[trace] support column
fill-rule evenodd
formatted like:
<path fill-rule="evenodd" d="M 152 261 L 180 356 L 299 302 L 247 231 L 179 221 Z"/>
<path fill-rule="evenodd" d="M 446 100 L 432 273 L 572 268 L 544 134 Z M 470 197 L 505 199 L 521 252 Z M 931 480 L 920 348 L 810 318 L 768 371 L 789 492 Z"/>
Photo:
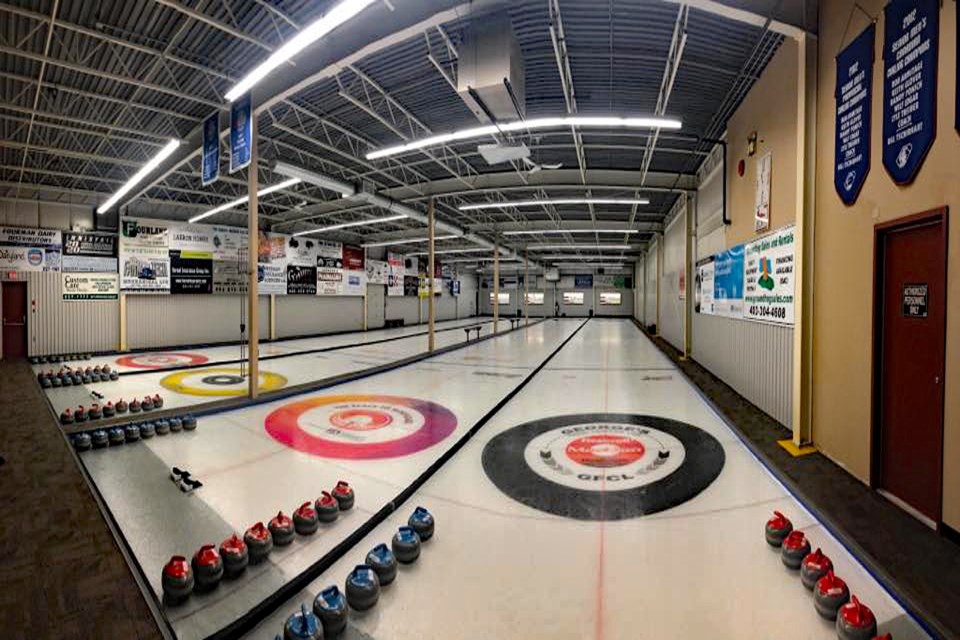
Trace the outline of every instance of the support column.
<path fill-rule="evenodd" d="M 127 345 L 128 341 L 127 336 L 127 321 L 126 298 L 126 294 L 121 293 L 119 296 L 119 341 L 118 350 L 122 352 L 127 350 Z"/>
<path fill-rule="evenodd" d="M 276 310 L 276 295 L 272 293 L 269 297 L 269 335 L 271 340 L 277 340 Z"/>
<path fill-rule="evenodd" d="M 258 215 L 258 126 L 256 114 L 251 113 L 252 125 L 251 148 L 251 160 L 248 169 L 248 193 L 249 197 L 248 210 L 248 372 L 248 394 L 251 399 L 258 398 L 259 368 L 259 357 L 258 268 L 258 248 L 259 238 Z"/>
<path fill-rule="evenodd" d="M 685 215 L 686 219 L 686 235 L 684 269 L 686 274 L 685 279 L 685 292 L 684 351 L 683 359 L 689 359 L 692 354 L 692 341 L 694 302 L 694 280 L 695 270 L 694 266 L 695 250 L 694 242 L 695 238 L 695 222 L 694 199 L 690 194 L 684 194 L 686 201 Z"/>
<path fill-rule="evenodd" d="M 435 211 L 434 200 L 431 196 L 428 203 L 428 279 L 429 285 L 428 292 L 429 296 L 428 301 L 428 351 L 433 352 L 435 348 L 435 314 L 434 291 L 435 261 Z"/>
<path fill-rule="evenodd" d="M 494 251 L 493 300 L 494 333 L 496 333 L 498 328 L 499 312 L 499 250 L 498 245 L 495 244 Z"/>
<path fill-rule="evenodd" d="M 529 269 L 528 254 L 527 246 L 524 250 L 525 275 L 524 280 L 524 313 L 525 325 L 529 325 L 528 304 Z"/>

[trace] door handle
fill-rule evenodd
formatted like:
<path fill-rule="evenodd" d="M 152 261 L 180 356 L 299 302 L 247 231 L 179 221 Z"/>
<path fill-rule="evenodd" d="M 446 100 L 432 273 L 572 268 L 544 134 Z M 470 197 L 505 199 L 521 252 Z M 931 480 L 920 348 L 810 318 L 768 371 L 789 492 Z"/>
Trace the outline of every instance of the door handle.
<path fill-rule="evenodd" d="M 935 384 L 939 384 L 940 382 L 940 376 L 938 375 L 939 376 L 935 376 Z"/>

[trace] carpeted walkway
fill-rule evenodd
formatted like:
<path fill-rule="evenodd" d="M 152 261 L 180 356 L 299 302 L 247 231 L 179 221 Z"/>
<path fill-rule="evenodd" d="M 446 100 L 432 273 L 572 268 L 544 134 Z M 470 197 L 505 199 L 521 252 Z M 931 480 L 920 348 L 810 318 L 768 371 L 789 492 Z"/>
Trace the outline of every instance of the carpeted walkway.
<path fill-rule="evenodd" d="M 4 640 L 21 639 L 161 639 L 158 628 L 65 442 L 27 363 L 0 360 L 0 453 L 7 460 L 0 468 L 0 503 L 5 507 L 0 535 L 0 627 Z"/>

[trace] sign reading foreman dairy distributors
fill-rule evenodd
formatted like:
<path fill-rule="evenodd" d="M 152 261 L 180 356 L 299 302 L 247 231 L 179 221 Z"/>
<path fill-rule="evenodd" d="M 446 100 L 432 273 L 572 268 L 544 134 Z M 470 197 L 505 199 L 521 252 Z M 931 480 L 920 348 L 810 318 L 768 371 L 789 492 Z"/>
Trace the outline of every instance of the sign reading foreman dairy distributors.
<path fill-rule="evenodd" d="M 61 267 L 62 238 L 60 231 L 32 228 L 0 227 L 0 269 L 4 270 L 25 271 L 59 271 Z"/>
<path fill-rule="evenodd" d="M 794 269 L 795 241 L 794 226 L 789 226 L 745 245 L 744 252 L 744 294 L 743 315 L 744 319 L 791 325 L 794 323 Z"/>
<path fill-rule="evenodd" d="M 64 301 L 109 300 L 118 300 L 119 288 L 119 279 L 117 273 L 62 273 L 61 279 L 62 285 L 62 297 Z"/>

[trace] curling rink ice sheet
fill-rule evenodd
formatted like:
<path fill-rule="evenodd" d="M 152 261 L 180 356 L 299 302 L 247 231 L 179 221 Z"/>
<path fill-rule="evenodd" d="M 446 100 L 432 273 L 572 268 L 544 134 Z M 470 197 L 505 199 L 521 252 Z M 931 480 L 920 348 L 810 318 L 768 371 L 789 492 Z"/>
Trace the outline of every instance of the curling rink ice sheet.
<path fill-rule="evenodd" d="M 330 550 L 416 478 L 521 381 L 516 375 L 528 375 L 583 323 L 581 319 L 540 323 L 465 347 L 460 350 L 318 392 L 200 418 L 198 431 L 168 435 L 119 447 L 86 452 L 80 455 L 156 594 L 161 593 L 160 577 L 163 564 L 174 554 L 191 555 L 204 543 L 218 543 L 260 521 L 266 522 L 281 509 L 288 515 L 304 501 L 315 499 L 342 478 L 356 490 L 356 507 L 309 537 L 297 536 L 292 546 L 275 549 L 266 563 L 250 567 L 240 579 L 225 581 L 213 593 L 193 595 L 184 605 L 163 609 L 181 639 L 203 638 L 233 621 Z M 183 494 L 168 477 L 172 466 L 187 470 L 205 485 L 191 496 Z M 459 366 L 467 357 L 474 367 Z"/>
<path fill-rule="evenodd" d="M 164 398 L 164 409 L 184 407 L 245 395 L 248 386 L 240 364 L 229 362 L 239 356 L 239 346 L 234 346 L 192 351 L 149 353 L 95 359 L 90 361 L 64 363 L 75 368 L 107 363 L 123 372 L 139 371 L 138 375 L 120 375 L 120 380 L 44 390 L 57 415 L 65 409 L 123 399 L 127 401 L 158 393 Z M 261 357 L 278 354 L 286 356 L 260 361 L 260 387 L 264 393 L 414 356 L 427 350 L 427 338 L 424 325 L 403 328 L 380 330 L 265 344 L 261 345 Z M 483 335 L 488 335 L 493 325 L 482 318 L 437 323 L 436 346 L 440 348 L 465 342 L 463 326 L 480 323 L 484 325 Z M 114 364 L 113 360 L 129 359 L 146 365 L 150 363 L 166 365 L 138 368 Z M 208 366 L 176 370 L 171 369 L 196 362 L 201 356 Z M 338 348 L 333 351 L 297 354 L 303 350 Z M 34 365 L 35 370 L 49 370 L 52 365 Z M 499 330 L 509 329 L 509 323 L 503 322 Z M 103 400 L 96 399 L 93 392 L 103 395 Z"/>
<path fill-rule="evenodd" d="M 763 467 L 655 346 L 628 321 L 594 319 L 407 502 L 308 587 L 246 636 L 252 639 L 271 638 L 282 631 L 284 619 L 331 583 L 343 587 L 346 576 L 378 542 L 388 542 L 418 504 L 427 507 L 436 516 L 437 530 L 414 565 L 402 566 L 397 580 L 383 589 L 379 603 L 367 612 L 352 611 L 347 639 L 471 638 L 668 639 L 677 638 L 836 639 L 834 624 L 818 617 L 811 594 L 764 541 L 763 526 L 775 508 L 783 513 L 835 562 L 836 572 L 878 617 L 880 632 L 892 632 L 896 640 L 928 637 L 879 584 Z"/>

